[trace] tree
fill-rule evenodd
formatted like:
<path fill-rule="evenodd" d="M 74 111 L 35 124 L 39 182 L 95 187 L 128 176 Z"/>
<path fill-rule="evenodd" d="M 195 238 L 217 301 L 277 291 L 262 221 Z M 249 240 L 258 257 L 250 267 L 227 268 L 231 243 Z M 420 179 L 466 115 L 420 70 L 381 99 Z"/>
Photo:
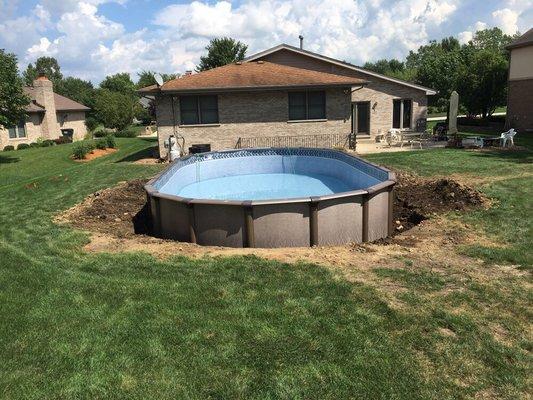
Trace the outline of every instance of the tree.
<path fill-rule="evenodd" d="M 461 65 L 460 47 L 457 39 L 452 37 L 443 39 L 441 42 L 432 41 L 427 45 L 422 46 L 415 52 L 411 51 L 408 56 L 406 62 L 407 68 L 415 70 L 416 82 L 424 86 L 430 87 L 438 91 L 437 95 L 432 96 L 431 100 L 434 106 L 442 110 L 447 109 L 450 95 L 452 91 L 456 89 L 458 78 L 459 80 L 458 72 Z"/>
<path fill-rule="evenodd" d="M 56 86 L 63 77 L 58 62 L 55 58 L 51 57 L 41 57 L 36 60 L 35 66 L 30 63 L 27 68 L 23 74 L 24 80 L 27 86 L 32 85 L 34 80 L 38 77 L 39 73 L 44 73 L 48 79 L 52 81 Z"/>
<path fill-rule="evenodd" d="M 88 107 L 93 108 L 94 106 L 95 89 L 90 81 L 85 81 L 81 79 L 73 77 L 67 77 L 58 82 L 56 86 L 54 87 L 54 91 L 59 94 L 69 98 Z"/>
<path fill-rule="evenodd" d="M 116 73 L 118 74 L 107 76 L 101 83 L 99 88 L 110 90 L 108 91 L 117 92 L 129 96 L 133 97 L 135 94 L 136 87 L 131 78 L 129 73 Z"/>
<path fill-rule="evenodd" d="M 30 103 L 30 99 L 23 93 L 23 83 L 18 74 L 17 59 L 15 55 L 10 53 L 6 53 L 3 49 L 0 49 L 0 126 L 7 127 L 16 125 L 20 120 L 26 116 L 26 106 Z"/>
<path fill-rule="evenodd" d="M 136 86 L 139 89 L 149 86 L 154 85 L 157 83 L 154 76 L 157 72 L 147 70 L 143 70 L 143 71 L 137 74 L 139 78 Z M 177 74 L 170 74 L 160 73 L 161 76 L 164 82 L 177 78 Z"/>
<path fill-rule="evenodd" d="M 132 123 L 134 114 L 134 97 L 129 95 L 107 89 L 100 89 L 96 91 L 94 110 L 95 108 L 95 116 L 105 127 L 120 130 L 125 128 Z"/>
<path fill-rule="evenodd" d="M 216 38 L 211 40 L 207 47 L 206 45 L 207 55 L 200 58 L 200 63 L 196 69 L 198 72 L 207 70 L 243 60 L 245 56 L 248 46 L 241 42 L 229 37 L 225 37 L 221 38 Z"/>
<path fill-rule="evenodd" d="M 508 61 L 504 53 L 490 48 L 477 50 L 474 45 L 471 44 L 464 47 L 462 51 L 463 63 L 460 70 L 460 74 L 461 78 L 458 82 L 458 93 L 460 94 L 461 102 L 466 109 L 469 115 L 474 115 L 481 114 L 483 118 L 491 115 L 499 105 L 505 105 L 506 96 Z"/>

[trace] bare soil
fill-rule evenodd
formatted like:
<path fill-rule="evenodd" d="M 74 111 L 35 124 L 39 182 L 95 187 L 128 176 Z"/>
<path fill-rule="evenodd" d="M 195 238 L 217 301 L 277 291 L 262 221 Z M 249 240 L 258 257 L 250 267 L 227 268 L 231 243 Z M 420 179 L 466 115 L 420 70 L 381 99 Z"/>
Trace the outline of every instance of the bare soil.
<path fill-rule="evenodd" d="M 134 180 L 120 183 L 114 187 L 102 190 L 89 196 L 81 203 L 64 212 L 56 218 L 57 222 L 66 223 L 77 228 L 91 232 L 91 242 L 86 246 L 86 250 L 99 252 L 146 251 L 160 257 L 164 257 L 179 254 L 195 257 L 201 257 L 207 255 L 228 255 L 251 254 L 270 259 L 275 259 L 286 262 L 306 261 L 334 265 L 352 265 L 355 258 L 374 263 L 385 257 L 401 257 L 417 248 L 427 247 L 431 241 L 433 247 L 440 249 L 445 245 L 454 245 L 465 240 L 464 233 L 466 228 L 442 218 L 442 214 L 451 211 L 461 211 L 480 206 L 485 206 L 489 203 L 480 193 L 471 188 L 452 179 L 425 179 L 399 172 L 395 191 L 394 216 L 396 227 L 395 237 L 371 244 L 349 244 L 342 246 L 334 246 L 307 248 L 263 249 L 237 249 L 209 246 L 202 246 L 161 239 L 150 236 L 151 222 L 144 189 L 145 180 Z"/>

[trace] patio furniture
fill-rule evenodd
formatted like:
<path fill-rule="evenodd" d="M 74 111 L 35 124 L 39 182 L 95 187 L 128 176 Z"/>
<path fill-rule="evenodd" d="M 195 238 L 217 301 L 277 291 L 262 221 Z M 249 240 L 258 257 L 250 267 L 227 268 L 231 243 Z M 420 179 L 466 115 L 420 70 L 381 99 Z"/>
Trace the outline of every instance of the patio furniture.
<path fill-rule="evenodd" d="M 517 133 L 513 127 L 506 132 L 501 133 L 500 139 L 501 145 L 502 147 L 506 147 L 508 142 L 509 144 L 510 142 L 510 146 L 514 146 L 514 137 Z"/>
<path fill-rule="evenodd" d="M 404 144 L 409 144 L 412 148 L 414 143 L 415 144 L 419 144 L 421 150 L 422 148 L 422 141 L 423 143 L 422 137 L 425 133 L 415 132 L 402 132 L 401 130 L 400 135 L 400 147 L 402 148 Z"/>
<path fill-rule="evenodd" d="M 463 139 L 462 140 L 462 146 L 466 148 L 483 148 L 484 144 L 482 137 L 472 136 L 471 137 L 467 137 Z"/>
<path fill-rule="evenodd" d="M 500 145 L 501 137 L 502 136 L 495 136 L 491 137 L 484 137 L 482 138 L 483 142 L 483 147 L 493 147 L 498 146 Z"/>

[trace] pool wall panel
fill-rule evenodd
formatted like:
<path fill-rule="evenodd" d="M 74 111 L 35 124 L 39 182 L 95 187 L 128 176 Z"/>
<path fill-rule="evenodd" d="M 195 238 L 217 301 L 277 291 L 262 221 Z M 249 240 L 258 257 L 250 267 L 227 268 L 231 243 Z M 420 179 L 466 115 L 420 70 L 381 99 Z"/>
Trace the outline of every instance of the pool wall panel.
<path fill-rule="evenodd" d="M 263 205 L 254 205 L 253 210 L 254 226 L 255 246 L 264 248 L 283 247 L 302 247 L 310 245 L 309 204 L 310 203 L 291 203 Z"/>
<path fill-rule="evenodd" d="M 373 241 L 378 239 L 387 237 L 389 229 L 389 191 L 382 191 L 369 196 L 368 203 L 368 241 Z"/>
<path fill-rule="evenodd" d="M 328 200 L 320 201 L 318 205 L 318 245 L 333 245 L 354 242 L 361 242 L 363 233 L 362 218 L 362 196 L 340 198 Z"/>
<path fill-rule="evenodd" d="M 245 223 L 243 207 L 208 204 L 194 204 L 195 227 L 198 244 L 205 245 L 223 246 L 232 247 L 243 247 L 244 231 L 244 223 Z"/>
<path fill-rule="evenodd" d="M 168 199 L 160 198 L 159 203 L 160 210 L 159 213 L 159 223 L 161 235 L 162 237 L 169 238 L 180 241 L 189 241 L 190 237 L 188 228 L 189 220 L 188 212 L 186 204 L 174 201 Z"/>

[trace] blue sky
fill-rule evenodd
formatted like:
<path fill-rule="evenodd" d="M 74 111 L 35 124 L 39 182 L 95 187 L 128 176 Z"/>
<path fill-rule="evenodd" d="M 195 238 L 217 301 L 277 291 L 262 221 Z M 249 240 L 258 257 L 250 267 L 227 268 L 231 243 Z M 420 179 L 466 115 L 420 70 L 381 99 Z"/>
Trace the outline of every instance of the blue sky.
<path fill-rule="evenodd" d="M 249 45 L 249 54 L 283 42 L 297 44 L 299 34 L 305 35 L 305 48 L 357 64 L 384 58 L 401 58 L 430 40 L 454 35 L 464 42 L 469 40 L 477 29 L 496 26 L 511 34 L 517 31 L 524 32 L 533 26 L 533 0 L 311 0 L 229 1 L 108 0 L 0 0 L 0 47 L 16 54 L 21 68 L 43 55 L 57 57 L 65 75 L 79 76 L 97 83 L 108 74 L 127 71 L 134 75 L 144 69 L 180 73 L 194 68 L 211 37 L 232 36 Z"/>

